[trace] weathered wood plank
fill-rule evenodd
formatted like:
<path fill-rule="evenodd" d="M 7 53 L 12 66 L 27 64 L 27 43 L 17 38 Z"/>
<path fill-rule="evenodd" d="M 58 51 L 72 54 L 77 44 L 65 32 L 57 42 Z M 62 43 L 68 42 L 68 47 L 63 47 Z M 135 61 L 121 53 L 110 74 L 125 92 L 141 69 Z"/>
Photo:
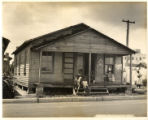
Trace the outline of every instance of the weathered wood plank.
<path fill-rule="evenodd" d="M 115 68 L 114 73 L 115 71 L 114 75 L 115 73 L 115 82 L 121 83 L 122 79 L 121 81 L 122 71 L 122 63 L 121 59 L 122 61 L 121 57 L 115 57 Z"/>
<path fill-rule="evenodd" d="M 30 65 L 30 61 L 29 63 L 30 59 L 30 46 L 27 47 L 18 53 L 16 54 L 15 58 L 17 58 L 17 63 L 14 65 L 16 65 L 15 68 L 15 76 L 17 80 L 16 79 L 17 83 L 19 83 L 23 86 L 24 86 L 28 87 L 29 79 L 29 75 Z M 24 70 L 24 66 L 26 68 L 25 72 Z M 27 74 L 25 76 L 24 72 Z M 25 55 L 26 53 L 26 57 Z"/>
<path fill-rule="evenodd" d="M 97 54 L 96 64 L 95 71 L 95 82 L 98 83 L 103 82 L 104 85 L 104 56 L 99 54 Z"/>
<path fill-rule="evenodd" d="M 73 53 L 64 53 L 64 56 L 67 57 L 72 57 L 73 59 Z"/>
<path fill-rule="evenodd" d="M 73 63 L 73 58 L 65 58 L 64 61 L 66 63 Z"/>
<path fill-rule="evenodd" d="M 90 30 L 91 31 L 84 32 L 78 35 L 70 37 L 70 38 L 57 42 L 48 47 L 48 46 L 42 49 L 47 49 L 52 51 L 73 52 L 85 52 L 90 53 L 88 52 L 97 53 L 104 53 L 121 54 L 129 54 L 129 51 L 123 47 L 109 39 L 104 37 L 102 37 L 102 35 L 97 34 L 94 32 Z"/>
<path fill-rule="evenodd" d="M 73 64 L 67 64 L 69 63 L 65 64 L 64 63 L 64 68 L 73 68 Z"/>
<path fill-rule="evenodd" d="M 64 79 L 73 79 L 73 74 L 64 74 Z"/>
<path fill-rule="evenodd" d="M 73 73 L 73 69 L 64 69 L 64 73 Z"/>

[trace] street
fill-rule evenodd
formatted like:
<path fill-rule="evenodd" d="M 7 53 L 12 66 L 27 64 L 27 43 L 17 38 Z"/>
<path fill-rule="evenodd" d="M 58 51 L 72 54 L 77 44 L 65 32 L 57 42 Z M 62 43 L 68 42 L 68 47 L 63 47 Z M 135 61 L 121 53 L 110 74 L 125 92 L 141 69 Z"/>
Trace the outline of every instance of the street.
<path fill-rule="evenodd" d="M 136 117 L 145 117 L 147 112 L 147 105 L 146 100 L 125 100 L 121 101 L 108 101 L 90 102 L 66 102 L 48 103 L 30 103 L 19 104 L 21 103 L 15 104 L 3 104 L 3 117 L 98 117 L 104 115 L 108 115 L 106 116 L 113 115 L 121 115 Z"/>

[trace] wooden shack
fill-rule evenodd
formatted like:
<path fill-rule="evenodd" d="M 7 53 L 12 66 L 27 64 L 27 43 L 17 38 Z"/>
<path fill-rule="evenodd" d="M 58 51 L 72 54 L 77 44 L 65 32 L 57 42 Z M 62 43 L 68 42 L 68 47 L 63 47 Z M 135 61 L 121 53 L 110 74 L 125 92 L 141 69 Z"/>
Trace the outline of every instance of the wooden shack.
<path fill-rule="evenodd" d="M 123 65 L 123 61 L 122 57 L 126 55 L 131 55 L 136 52 L 107 36 L 101 33 L 85 24 L 81 23 L 76 25 L 65 28 L 30 40 L 26 41 L 13 52 L 15 56 L 15 65 L 14 72 L 17 79 L 16 84 L 28 90 L 28 92 L 33 90 L 36 86 L 34 85 L 38 84 L 42 86 L 43 88 L 47 87 L 52 88 L 73 88 L 74 78 L 78 73 L 79 70 L 82 69 L 83 73 L 86 77 L 89 84 L 89 86 L 108 87 L 108 88 L 113 86 L 118 87 L 124 86 L 122 79 Z M 110 76 L 106 80 L 106 75 Z M 132 80 L 131 75 L 130 78 Z"/>

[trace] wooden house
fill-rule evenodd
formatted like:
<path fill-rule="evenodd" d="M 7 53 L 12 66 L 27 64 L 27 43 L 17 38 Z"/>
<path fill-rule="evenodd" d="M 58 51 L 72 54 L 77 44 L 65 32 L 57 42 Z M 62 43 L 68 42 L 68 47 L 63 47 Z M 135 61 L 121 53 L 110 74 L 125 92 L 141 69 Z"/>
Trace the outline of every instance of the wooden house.
<path fill-rule="evenodd" d="M 2 43 L 3 50 L 2 48 L 3 56 L 3 73 L 6 77 L 6 75 L 10 75 L 10 62 L 12 58 L 9 56 L 9 53 L 5 53 L 6 50 L 10 42 L 10 40 L 6 39 L 8 38 L 2 37 L 2 41 L 3 45 Z"/>
<path fill-rule="evenodd" d="M 44 88 L 48 87 L 51 88 L 73 88 L 74 78 L 78 73 L 79 69 L 83 70 L 83 74 L 85 75 L 88 82 L 90 86 L 96 86 L 100 87 L 104 86 L 109 88 L 113 86 L 116 87 L 120 87 L 124 86 L 122 81 L 123 61 L 122 57 L 126 55 L 131 55 L 136 52 L 107 36 L 101 33 L 85 24 L 81 23 L 76 25 L 65 28 L 33 39 L 26 41 L 13 52 L 15 56 L 15 65 L 14 72 L 17 79 L 16 84 L 23 87 L 29 91 L 33 91 L 38 83 L 40 85 Z M 111 74 L 108 80 L 105 76 L 110 72 Z M 131 75 L 130 78 L 132 80 Z"/>
<path fill-rule="evenodd" d="M 2 37 L 2 42 L 3 44 L 2 45 L 3 49 L 2 50 L 4 56 L 4 53 L 10 41 L 11 40 L 6 39 L 8 38 Z"/>

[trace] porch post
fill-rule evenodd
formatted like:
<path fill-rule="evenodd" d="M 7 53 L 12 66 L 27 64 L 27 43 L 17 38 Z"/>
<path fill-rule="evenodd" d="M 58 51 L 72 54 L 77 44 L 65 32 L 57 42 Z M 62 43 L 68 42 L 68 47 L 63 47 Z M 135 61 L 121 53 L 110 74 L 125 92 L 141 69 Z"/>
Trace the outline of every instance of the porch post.
<path fill-rule="evenodd" d="M 89 53 L 89 83 L 90 85 L 91 77 L 91 53 Z"/>
<path fill-rule="evenodd" d="M 40 85 L 41 73 L 41 63 L 42 51 L 40 49 L 39 56 L 39 83 Z"/>
<path fill-rule="evenodd" d="M 41 85 L 41 61 L 42 61 L 42 51 L 41 50 L 39 51 L 39 81 L 38 81 L 38 84 L 36 88 L 36 95 L 38 99 L 38 98 L 43 96 L 43 86 Z M 39 100 L 39 99 L 38 100 Z M 39 101 L 38 101 L 39 102 Z"/>
<path fill-rule="evenodd" d="M 123 57 L 122 55 L 121 60 L 122 67 L 121 80 L 121 84 L 123 84 Z"/>
<path fill-rule="evenodd" d="M 130 53 L 130 86 L 132 89 L 132 55 Z"/>

